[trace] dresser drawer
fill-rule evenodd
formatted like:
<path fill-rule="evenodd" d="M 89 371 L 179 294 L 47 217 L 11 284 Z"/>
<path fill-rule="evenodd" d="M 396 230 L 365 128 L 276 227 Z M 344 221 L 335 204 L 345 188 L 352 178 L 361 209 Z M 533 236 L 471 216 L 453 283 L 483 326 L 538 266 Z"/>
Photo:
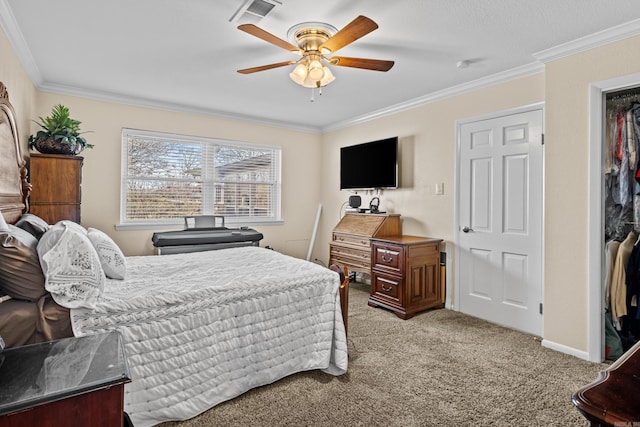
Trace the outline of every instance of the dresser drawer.
<path fill-rule="evenodd" d="M 333 252 L 330 256 L 329 264 L 333 264 L 336 263 L 347 267 L 351 271 L 358 271 L 369 274 L 371 267 L 369 259 L 364 259 L 353 257 L 346 256 L 342 255 L 334 255 Z"/>
<path fill-rule="evenodd" d="M 402 279 L 398 279 L 393 277 L 378 274 L 373 271 L 371 279 L 371 288 L 372 294 L 396 304 L 402 304 Z"/>
<path fill-rule="evenodd" d="M 330 246 L 330 255 L 337 257 L 346 257 L 361 261 L 365 261 L 370 264 L 370 249 L 358 249 L 350 247 L 334 244 L 330 245 Z"/>
<path fill-rule="evenodd" d="M 333 233 L 333 241 L 337 243 L 359 247 L 366 248 L 368 251 L 370 248 L 370 238 L 363 236 L 353 235 L 338 233 Z"/>
<path fill-rule="evenodd" d="M 372 246 L 372 268 L 377 268 L 395 272 L 400 272 L 403 264 L 403 250 L 401 246 L 390 245 L 386 244 L 374 243 Z"/>

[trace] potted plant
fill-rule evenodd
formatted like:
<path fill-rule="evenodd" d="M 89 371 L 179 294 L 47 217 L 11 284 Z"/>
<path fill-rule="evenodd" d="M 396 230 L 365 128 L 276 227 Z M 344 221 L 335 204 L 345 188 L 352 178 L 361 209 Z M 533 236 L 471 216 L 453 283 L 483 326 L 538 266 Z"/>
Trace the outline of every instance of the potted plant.
<path fill-rule="evenodd" d="M 80 136 L 81 133 L 79 129 L 80 121 L 70 118 L 69 113 L 69 109 L 63 105 L 59 104 L 53 107 L 50 116 L 44 118 L 39 116 L 39 121 L 33 121 L 42 128 L 34 135 L 29 135 L 29 147 L 45 154 L 56 154 L 75 155 L 87 148 L 93 148 L 93 145 L 88 143 L 84 137 Z"/>

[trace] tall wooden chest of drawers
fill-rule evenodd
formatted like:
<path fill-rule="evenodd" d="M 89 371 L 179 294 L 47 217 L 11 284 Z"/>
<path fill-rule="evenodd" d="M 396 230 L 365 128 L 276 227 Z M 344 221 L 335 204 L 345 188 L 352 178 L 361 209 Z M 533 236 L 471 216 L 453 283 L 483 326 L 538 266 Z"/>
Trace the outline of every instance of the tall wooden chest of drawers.
<path fill-rule="evenodd" d="M 371 290 L 368 305 L 376 307 L 383 307 L 391 310 L 400 318 L 407 319 L 413 316 L 417 312 L 433 308 L 440 308 L 444 306 L 440 276 L 440 239 L 412 236 L 398 236 L 392 237 L 371 239 Z"/>
<path fill-rule="evenodd" d="M 330 245 L 330 264 L 337 263 L 347 267 L 350 272 L 371 273 L 371 252 L 370 239 L 376 237 L 397 236 L 401 234 L 400 214 L 377 214 L 355 213 L 346 213 L 339 223 L 334 228 Z"/>
<path fill-rule="evenodd" d="M 29 212 L 39 216 L 50 224 L 54 224 L 59 221 L 65 219 L 80 223 L 81 203 L 81 189 L 83 157 L 77 156 L 49 154 L 41 154 L 31 153 L 30 158 L 29 171 L 30 181 L 33 187 L 30 196 L 30 207 Z"/>

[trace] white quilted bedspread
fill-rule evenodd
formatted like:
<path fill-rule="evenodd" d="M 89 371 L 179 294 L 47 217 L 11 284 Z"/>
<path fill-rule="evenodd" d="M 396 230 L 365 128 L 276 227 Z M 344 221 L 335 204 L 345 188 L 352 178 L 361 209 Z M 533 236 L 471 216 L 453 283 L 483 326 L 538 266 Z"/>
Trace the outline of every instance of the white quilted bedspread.
<path fill-rule="evenodd" d="M 197 253 L 127 258 L 127 280 L 108 280 L 95 309 L 71 309 L 73 332 L 78 336 L 116 329 L 122 333 L 133 382 L 125 385 L 125 408 L 136 427 L 149 426 L 165 421 L 188 419 L 223 401 L 236 397 L 252 388 L 270 383 L 296 372 L 319 369 L 336 376 L 347 371 L 347 346 L 339 299 L 339 280 L 336 274 L 321 266 L 256 246 Z"/>

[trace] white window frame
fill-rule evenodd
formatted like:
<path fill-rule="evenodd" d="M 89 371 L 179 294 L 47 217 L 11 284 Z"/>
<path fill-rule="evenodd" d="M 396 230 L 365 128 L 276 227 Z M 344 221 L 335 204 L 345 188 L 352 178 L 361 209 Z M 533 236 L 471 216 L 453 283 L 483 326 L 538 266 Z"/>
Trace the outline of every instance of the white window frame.
<path fill-rule="evenodd" d="M 121 149 L 121 175 L 120 198 L 120 222 L 116 226 L 116 230 L 136 229 L 174 229 L 178 226 L 185 226 L 183 217 L 171 219 L 131 220 L 127 218 L 127 183 L 129 178 L 128 173 L 128 140 L 132 136 L 154 139 L 161 139 L 204 144 L 232 146 L 242 149 L 267 149 L 274 151 L 273 166 L 274 177 L 273 188 L 273 194 L 271 194 L 271 216 L 259 216 L 225 217 L 225 225 L 238 226 L 261 224 L 282 224 L 281 207 L 282 184 L 281 179 L 281 163 L 282 151 L 281 147 L 273 145 L 259 144 L 212 138 L 176 134 L 125 128 L 122 128 Z M 206 199 L 216 197 L 215 190 L 207 191 L 203 190 L 203 207 L 211 206 Z M 200 214 L 214 214 L 216 213 L 204 211 Z M 214 171 L 206 171 L 207 175 Z"/>

